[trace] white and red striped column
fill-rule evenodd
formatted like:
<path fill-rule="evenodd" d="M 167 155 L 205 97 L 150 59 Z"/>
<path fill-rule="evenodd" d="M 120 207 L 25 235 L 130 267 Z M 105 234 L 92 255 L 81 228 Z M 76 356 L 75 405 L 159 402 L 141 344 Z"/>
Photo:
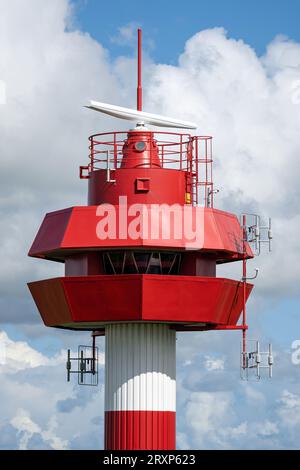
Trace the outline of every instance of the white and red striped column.
<path fill-rule="evenodd" d="M 140 449 L 155 450 L 174 450 L 176 446 L 176 332 L 164 324 L 137 323 L 131 324 L 109 324 L 105 329 L 105 449 L 114 450 L 136 450 Z"/>

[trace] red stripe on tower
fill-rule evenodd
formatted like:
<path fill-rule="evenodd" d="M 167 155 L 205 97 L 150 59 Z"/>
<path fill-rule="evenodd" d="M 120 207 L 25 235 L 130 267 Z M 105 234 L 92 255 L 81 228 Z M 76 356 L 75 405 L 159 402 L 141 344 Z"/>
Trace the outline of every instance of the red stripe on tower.
<path fill-rule="evenodd" d="M 105 411 L 105 448 L 111 450 L 135 450 L 139 449 L 156 450 L 174 450 L 176 445 L 175 439 L 176 423 L 176 413 L 164 411 Z"/>
<path fill-rule="evenodd" d="M 105 448 L 111 450 L 175 450 L 176 410 L 176 332 L 164 324 L 116 324 L 106 326 L 105 387 Z"/>

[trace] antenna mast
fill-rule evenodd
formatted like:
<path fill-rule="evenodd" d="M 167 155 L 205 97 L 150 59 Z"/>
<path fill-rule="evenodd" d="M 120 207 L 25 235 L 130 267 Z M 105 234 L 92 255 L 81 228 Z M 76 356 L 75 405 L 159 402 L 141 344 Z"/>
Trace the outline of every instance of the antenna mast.
<path fill-rule="evenodd" d="M 138 28 L 138 57 L 137 84 L 137 109 L 138 111 L 142 111 L 142 30 Z"/>

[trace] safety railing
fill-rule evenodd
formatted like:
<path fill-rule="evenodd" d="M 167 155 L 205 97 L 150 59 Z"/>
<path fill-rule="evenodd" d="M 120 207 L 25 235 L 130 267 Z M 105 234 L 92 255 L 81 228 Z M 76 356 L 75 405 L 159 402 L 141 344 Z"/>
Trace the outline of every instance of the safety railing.
<path fill-rule="evenodd" d="M 192 136 L 189 134 L 185 134 L 170 132 L 151 132 L 151 139 L 156 145 L 161 166 L 161 168 L 181 170 L 186 172 L 186 184 L 187 204 L 197 205 L 209 207 L 213 207 L 213 197 L 214 193 L 212 167 L 212 136 Z M 89 137 L 89 155 L 90 161 L 88 165 L 80 167 L 80 178 L 89 178 L 89 173 L 96 170 L 105 169 L 108 176 L 108 182 L 115 182 L 113 171 L 121 167 L 123 156 L 123 148 L 129 135 L 125 132 L 115 132 L 96 134 Z M 151 166 L 151 153 L 148 167 L 159 169 L 156 164 Z"/>

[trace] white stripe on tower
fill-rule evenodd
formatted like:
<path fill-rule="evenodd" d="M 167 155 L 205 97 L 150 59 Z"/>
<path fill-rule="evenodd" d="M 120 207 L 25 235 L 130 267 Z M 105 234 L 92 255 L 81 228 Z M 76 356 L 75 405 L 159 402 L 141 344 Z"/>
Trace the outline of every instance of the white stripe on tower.
<path fill-rule="evenodd" d="M 109 324 L 105 329 L 106 344 L 105 349 L 105 448 L 110 450 L 123 449 L 150 449 L 175 449 L 176 393 L 176 332 L 165 324 L 136 323 L 130 324 Z"/>

